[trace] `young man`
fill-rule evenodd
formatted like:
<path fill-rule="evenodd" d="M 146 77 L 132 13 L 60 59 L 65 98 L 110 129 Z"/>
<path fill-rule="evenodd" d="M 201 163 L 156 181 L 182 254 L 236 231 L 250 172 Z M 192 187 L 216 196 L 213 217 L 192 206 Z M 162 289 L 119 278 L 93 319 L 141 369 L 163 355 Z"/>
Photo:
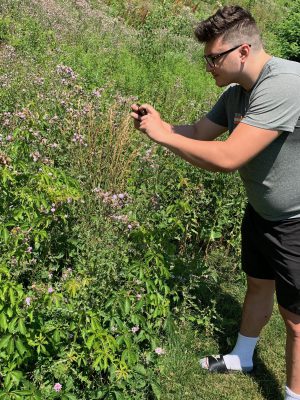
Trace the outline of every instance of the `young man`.
<path fill-rule="evenodd" d="M 161 119 L 159 114 L 150 104 L 132 105 L 132 115 L 136 128 L 145 133 L 154 141 L 164 146 L 194 165 L 207 170 L 229 172 L 238 170 L 245 186 L 249 201 L 242 224 L 242 267 L 247 275 L 247 290 L 244 302 L 240 331 L 236 345 L 231 353 L 223 356 L 209 356 L 199 361 L 202 367 L 210 371 L 225 372 L 229 370 L 249 372 L 253 369 L 253 353 L 260 332 L 271 316 L 275 290 L 277 296 L 280 312 L 286 326 L 286 371 L 287 375 L 286 400 L 300 399 L 300 118 L 300 64 L 270 56 L 265 52 L 255 21 L 249 12 L 238 6 L 225 6 L 208 19 L 200 23 L 195 32 L 197 39 L 205 45 L 204 50 L 207 72 L 211 73 L 218 87 L 229 86 L 209 113 L 194 125 L 172 126 Z M 213 140 L 228 130 L 230 134 L 226 141 Z"/>

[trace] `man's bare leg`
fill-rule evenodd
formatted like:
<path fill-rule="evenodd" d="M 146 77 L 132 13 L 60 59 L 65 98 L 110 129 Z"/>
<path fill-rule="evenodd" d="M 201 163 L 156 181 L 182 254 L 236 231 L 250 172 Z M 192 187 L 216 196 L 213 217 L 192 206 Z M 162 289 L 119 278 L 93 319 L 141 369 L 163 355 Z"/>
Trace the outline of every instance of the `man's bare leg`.
<path fill-rule="evenodd" d="M 253 365 L 253 354 L 260 332 L 269 320 L 272 314 L 274 300 L 275 284 L 274 280 L 257 279 L 247 276 L 247 290 L 244 301 L 242 314 L 242 318 L 239 335 L 235 346 L 231 353 L 227 354 L 223 358 L 227 369 L 234 370 L 241 370 L 248 371 L 252 369 Z M 200 363 L 203 368 L 209 368 L 209 361 L 207 357 L 200 360 Z"/>
<path fill-rule="evenodd" d="M 294 394 L 300 395 L 300 315 L 295 314 L 279 306 L 279 309 L 286 326 L 286 364 L 287 386 Z"/>
<path fill-rule="evenodd" d="M 262 329 L 267 323 L 271 317 L 274 303 L 275 282 L 274 280 L 258 279 L 247 276 L 247 290 L 244 301 L 242 315 L 242 319 L 240 329 L 241 334 L 248 337 L 258 337 Z"/>

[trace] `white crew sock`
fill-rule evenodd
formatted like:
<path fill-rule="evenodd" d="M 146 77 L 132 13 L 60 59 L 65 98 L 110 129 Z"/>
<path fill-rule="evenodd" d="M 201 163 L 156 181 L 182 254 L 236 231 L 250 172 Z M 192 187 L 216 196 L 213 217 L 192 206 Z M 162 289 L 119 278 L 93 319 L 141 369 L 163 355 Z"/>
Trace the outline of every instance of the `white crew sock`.
<path fill-rule="evenodd" d="M 237 341 L 235 346 L 231 353 L 223 356 L 225 364 L 228 370 L 245 371 L 251 371 L 253 368 L 253 355 L 256 344 L 259 338 L 248 337 L 244 336 L 239 333 Z M 200 365 L 204 368 L 208 368 L 207 364 L 207 360 L 208 359 L 204 358 L 200 360 Z"/>
<path fill-rule="evenodd" d="M 257 342 L 259 338 L 257 337 L 248 337 L 244 336 L 239 333 L 236 344 L 233 350 L 229 354 L 224 356 L 224 361 L 228 369 L 233 370 L 245 370 L 245 371 L 253 369 L 253 355 Z"/>
<path fill-rule="evenodd" d="M 285 391 L 286 395 L 285 400 L 300 400 L 300 394 L 297 394 L 293 392 L 286 386 L 286 393 Z"/>

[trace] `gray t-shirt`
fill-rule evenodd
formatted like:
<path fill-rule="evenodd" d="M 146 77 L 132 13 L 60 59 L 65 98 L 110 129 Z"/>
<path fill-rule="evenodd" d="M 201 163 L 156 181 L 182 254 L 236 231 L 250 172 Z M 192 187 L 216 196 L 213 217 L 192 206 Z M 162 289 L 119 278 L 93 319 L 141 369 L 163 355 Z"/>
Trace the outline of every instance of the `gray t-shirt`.
<path fill-rule="evenodd" d="M 230 134 L 235 127 L 240 122 L 260 128 L 281 131 L 280 136 L 255 157 L 239 169 L 247 194 L 250 203 L 257 212 L 265 219 L 275 221 L 300 217 L 300 71 L 300 63 L 285 60 L 274 57 L 267 62 L 262 71 L 252 90 L 247 92 L 239 85 L 230 86 L 223 94 L 207 116 L 211 121 L 228 128 Z"/>

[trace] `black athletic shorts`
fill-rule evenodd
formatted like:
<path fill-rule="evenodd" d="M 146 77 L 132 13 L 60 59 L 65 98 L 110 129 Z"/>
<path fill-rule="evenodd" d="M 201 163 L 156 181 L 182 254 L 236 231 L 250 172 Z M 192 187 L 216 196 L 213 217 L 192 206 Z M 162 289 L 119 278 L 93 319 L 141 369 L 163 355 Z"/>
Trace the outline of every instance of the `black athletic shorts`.
<path fill-rule="evenodd" d="M 296 314 L 300 315 L 300 218 L 296 218 L 279 221 L 272 221 L 266 220 L 259 216 L 248 203 L 242 223 L 242 269 L 251 277 L 262 279 L 270 279 L 275 280 L 277 300 L 279 305 L 288 310 Z"/>

